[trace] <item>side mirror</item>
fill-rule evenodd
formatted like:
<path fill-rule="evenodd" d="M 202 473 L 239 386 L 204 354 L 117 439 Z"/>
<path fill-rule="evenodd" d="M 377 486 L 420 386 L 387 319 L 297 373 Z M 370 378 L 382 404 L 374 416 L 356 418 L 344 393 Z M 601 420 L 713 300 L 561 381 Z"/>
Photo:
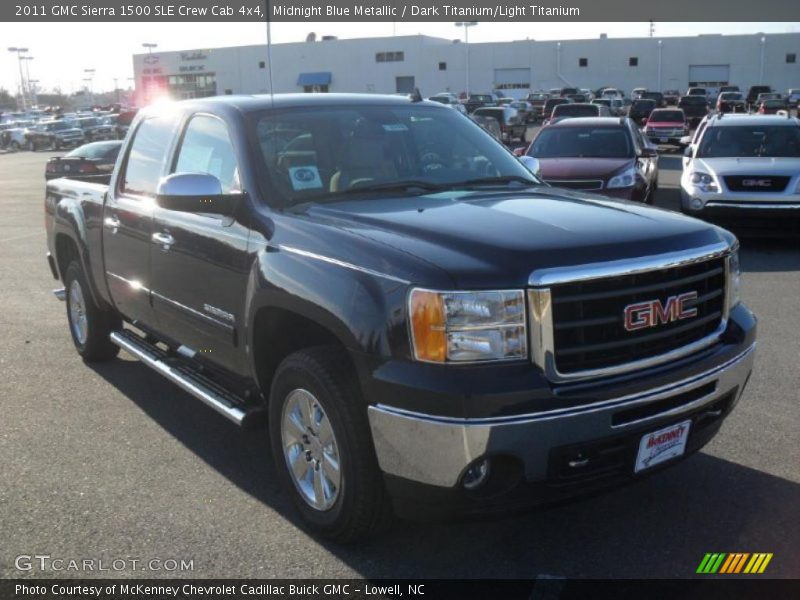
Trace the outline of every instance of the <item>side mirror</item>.
<path fill-rule="evenodd" d="M 646 147 L 642 149 L 642 156 L 651 158 L 658 157 L 658 152 L 657 148 L 650 147 Z"/>
<path fill-rule="evenodd" d="M 233 213 L 240 194 L 223 194 L 221 182 L 213 175 L 205 173 L 177 173 L 162 178 L 157 189 L 156 202 L 160 207 L 170 210 L 193 213 L 207 213 L 225 215 L 229 215 Z"/>
<path fill-rule="evenodd" d="M 693 150 L 691 147 L 687 147 L 684 151 L 684 156 L 687 158 L 692 158 L 693 154 Z"/>
<path fill-rule="evenodd" d="M 524 155 L 519 157 L 520 162 L 530 171 L 536 176 L 540 177 L 541 173 L 541 169 L 539 161 L 535 158 L 527 155 Z"/>
<path fill-rule="evenodd" d="M 513 150 L 513 154 L 518 157 L 522 157 L 525 156 L 525 152 L 526 148 L 524 147 L 518 147 Z"/>

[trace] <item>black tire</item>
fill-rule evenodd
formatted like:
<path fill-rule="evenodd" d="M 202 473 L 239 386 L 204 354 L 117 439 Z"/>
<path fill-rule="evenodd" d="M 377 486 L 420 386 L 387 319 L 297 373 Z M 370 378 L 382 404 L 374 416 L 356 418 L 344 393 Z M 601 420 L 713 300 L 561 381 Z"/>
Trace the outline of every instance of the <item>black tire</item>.
<path fill-rule="evenodd" d="M 271 445 L 278 475 L 285 491 L 290 495 L 305 524 L 318 534 L 341 543 L 349 543 L 373 535 L 391 521 L 391 506 L 377 462 L 368 423 L 366 405 L 361 396 L 355 374 L 344 349 L 333 346 L 321 346 L 300 351 L 288 356 L 277 369 L 271 388 L 269 410 L 269 429 Z M 290 472 L 283 446 L 282 425 L 285 405 L 295 390 L 305 390 L 312 395 L 330 422 L 338 451 L 341 479 L 335 500 L 329 508 L 322 510 L 312 507 L 301 494 Z"/>
<path fill-rule="evenodd" d="M 12 151 L 16 152 L 20 151 L 21 147 L 18 141 L 14 140 L 10 142 L 9 147 Z"/>
<path fill-rule="evenodd" d="M 658 178 L 653 183 L 650 189 L 646 198 L 645 199 L 645 203 L 649 205 L 654 205 L 655 201 L 655 196 L 657 192 L 658 188 Z"/>
<path fill-rule="evenodd" d="M 77 351 L 85 361 L 92 362 L 106 361 L 115 357 L 119 352 L 119 347 L 112 343 L 109 338 L 110 333 L 121 328 L 121 321 L 118 315 L 101 309 L 94 302 L 90 294 L 86 278 L 78 261 L 74 260 L 68 267 L 65 273 L 64 278 L 66 297 L 67 317 L 70 333 Z M 73 312 L 72 308 L 78 300 L 73 295 L 74 286 L 78 286 L 82 300 L 80 304 L 83 314 L 86 318 L 86 329 L 82 339 L 73 320 Z"/>

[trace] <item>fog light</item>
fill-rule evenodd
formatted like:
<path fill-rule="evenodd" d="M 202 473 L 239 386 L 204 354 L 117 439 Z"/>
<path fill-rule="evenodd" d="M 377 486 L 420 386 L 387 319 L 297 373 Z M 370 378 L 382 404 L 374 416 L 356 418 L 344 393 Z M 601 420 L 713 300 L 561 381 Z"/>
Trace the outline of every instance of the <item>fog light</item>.
<path fill-rule="evenodd" d="M 470 490 L 475 490 L 487 481 L 491 470 L 489 459 L 482 459 L 474 463 L 468 468 L 463 477 L 462 484 L 465 489 Z"/>
<path fill-rule="evenodd" d="M 702 200 L 699 198 L 695 197 L 691 199 L 690 203 L 690 207 L 694 210 L 700 210 L 703 208 L 704 204 Z"/>

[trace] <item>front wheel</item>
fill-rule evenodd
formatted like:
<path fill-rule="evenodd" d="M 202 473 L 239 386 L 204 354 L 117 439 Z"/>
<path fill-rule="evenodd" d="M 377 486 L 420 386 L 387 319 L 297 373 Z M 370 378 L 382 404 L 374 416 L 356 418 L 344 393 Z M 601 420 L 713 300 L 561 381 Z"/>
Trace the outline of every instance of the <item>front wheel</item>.
<path fill-rule="evenodd" d="M 109 338 L 110 333 L 121 328 L 121 321 L 117 315 L 99 308 L 94 302 L 88 288 L 87 281 L 79 262 L 75 260 L 69 265 L 64 276 L 66 291 L 67 316 L 71 335 L 76 349 L 83 359 L 87 361 L 104 361 L 115 357 L 119 351 L 119 347 L 112 343 Z"/>
<path fill-rule="evenodd" d="M 269 411 L 270 441 L 279 478 L 305 523 L 319 534 L 342 543 L 355 541 L 371 534 L 389 521 L 390 506 L 376 458 L 367 419 L 366 406 L 359 392 L 355 374 L 343 348 L 329 346 L 302 350 L 287 357 L 277 369 L 271 389 Z"/>

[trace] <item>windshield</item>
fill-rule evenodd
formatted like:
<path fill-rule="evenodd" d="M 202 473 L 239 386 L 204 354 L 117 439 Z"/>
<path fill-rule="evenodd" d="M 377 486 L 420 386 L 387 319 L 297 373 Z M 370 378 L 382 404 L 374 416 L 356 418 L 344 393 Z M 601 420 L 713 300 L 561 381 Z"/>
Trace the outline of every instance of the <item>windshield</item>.
<path fill-rule="evenodd" d="M 685 120 L 684 113 L 678 110 L 656 110 L 651 113 L 650 122 L 677 122 L 682 124 Z"/>
<path fill-rule="evenodd" d="M 555 127 L 542 129 L 534 141 L 528 153 L 531 156 L 542 159 L 551 158 L 628 158 L 633 156 L 633 147 L 628 133 L 621 127 Z"/>
<path fill-rule="evenodd" d="M 285 204 L 332 200 L 348 194 L 369 193 L 370 188 L 404 187 L 419 188 L 425 191 L 435 188 L 452 189 L 486 178 L 515 178 L 529 184 L 537 184 L 538 180 L 503 146 L 472 121 L 451 110 L 409 103 L 403 106 L 304 107 L 256 114 L 254 126 L 261 155 L 261 165 L 266 187 Z"/>
<path fill-rule="evenodd" d="M 493 96 L 487 95 L 471 95 L 469 99 L 473 101 L 484 102 L 493 102 L 494 100 Z"/>
<path fill-rule="evenodd" d="M 49 123 L 44 126 L 47 131 L 57 131 L 66 129 L 70 128 L 69 124 L 62 121 L 58 121 L 60 122 Z"/>
<path fill-rule="evenodd" d="M 679 105 L 684 106 L 691 106 L 695 105 L 700 106 L 705 106 L 707 103 L 704 97 L 698 96 L 685 96 L 680 99 Z"/>
<path fill-rule="evenodd" d="M 113 141 L 98 142 L 87 144 L 73 150 L 65 155 L 67 157 L 78 157 L 92 159 L 108 158 L 113 160 L 118 153 L 121 146 L 121 142 Z"/>
<path fill-rule="evenodd" d="M 742 100 L 743 98 L 742 94 L 737 92 L 725 92 L 720 95 L 720 99 L 725 101 L 734 100 Z"/>
<path fill-rule="evenodd" d="M 566 116 L 575 117 L 589 117 L 598 115 L 598 109 L 596 105 L 561 104 L 555 107 L 553 111 L 553 117 L 562 117 Z"/>
<path fill-rule="evenodd" d="M 708 129 L 702 139 L 699 147 L 697 156 L 701 158 L 734 157 L 800 157 L 800 127 L 792 125 L 782 126 L 736 125 L 738 126 L 715 127 Z"/>

